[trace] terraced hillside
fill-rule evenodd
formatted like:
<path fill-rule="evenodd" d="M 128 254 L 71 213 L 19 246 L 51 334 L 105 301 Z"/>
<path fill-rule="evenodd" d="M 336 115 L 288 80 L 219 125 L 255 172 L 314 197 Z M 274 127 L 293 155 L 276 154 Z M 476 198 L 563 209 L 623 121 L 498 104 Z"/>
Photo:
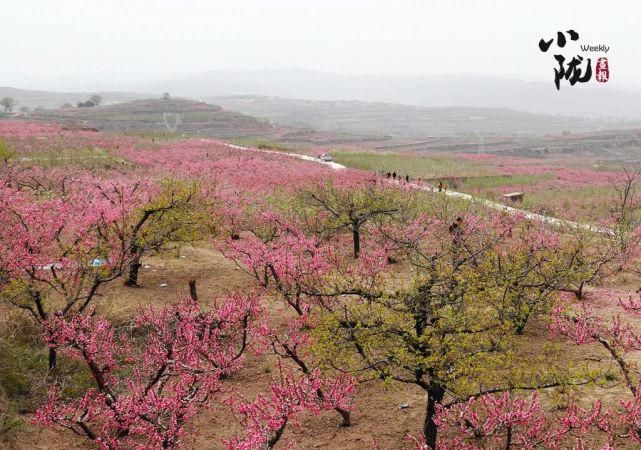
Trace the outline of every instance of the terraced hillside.
<path fill-rule="evenodd" d="M 237 112 L 227 110 L 218 106 L 194 100 L 176 98 L 167 100 L 156 99 L 136 100 L 119 104 L 79 108 L 74 107 L 35 111 L 25 114 L 15 114 L 16 118 L 25 120 L 57 123 L 72 129 L 86 128 L 107 131 L 173 136 L 174 135 L 195 135 L 232 140 L 248 140 L 257 145 L 266 146 L 290 146 L 297 150 L 303 150 L 310 145 L 332 146 L 362 142 L 378 145 L 390 139 L 380 138 L 354 133 L 319 131 L 309 128 L 296 128 L 271 124 L 265 121 Z"/>
<path fill-rule="evenodd" d="M 277 105 L 282 99 L 237 98 L 217 100 L 222 106 L 186 99 L 149 99 L 96 107 L 50 109 L 17 114 L 19 119 L 59 123 L 68 128 L 85 128 L 108 131 L 167 136 L 195 135 L 229 140 L 244 145 L 295 151 L 331 151 L 335 149 L 367 149 L 379 151 L 492 153 L 528 157 L 546 157 L 555 155 L 582 154 L 605 159 L 636 159 L 641 145 L 641 125 L 634 122 L 611 122 L 607 127 L 619 125 L 621 129 L 608 129 L 604 122 L 559 117 L 557 123 L 549 122 L 546 116 L 504 110 L 464 108 L 424 108 L 376 103 L 346 102 L 286 101 L 273 111 L 274 117 L 264 118 L 265 104 Z M 434 126 L 446 131 L 432 133 Z M 478 124 L 477 132 L 468 131 Z M 423 128 L 416 125 L 422 121 L 426 124 Z M 566 124 L 569 129 L 557 130 Z M 303 109 L 295 104 L 305 104 Z M 524 132 L 537 129 L 536 133 Z M 589 129 L 596 126 L 604 129 Z"/>
<path fill-rule="evenodd" d="M 136 100 L 125 103 L 89 108 L 66 108 L 33 112 L 31 119 L 47 120 L 85 127 L 91 127 L 107 131 L 144 132 L 156 131 L 161 132 L 198 133 L 223 137 L 234 137 L 242 135 L 262 135 L 271 133 L 274 128 L 270 125 L 239 113 L 224 110 L 218 106 L 182 99 L 160 100 L 151 99 L 147 100 Z"/>

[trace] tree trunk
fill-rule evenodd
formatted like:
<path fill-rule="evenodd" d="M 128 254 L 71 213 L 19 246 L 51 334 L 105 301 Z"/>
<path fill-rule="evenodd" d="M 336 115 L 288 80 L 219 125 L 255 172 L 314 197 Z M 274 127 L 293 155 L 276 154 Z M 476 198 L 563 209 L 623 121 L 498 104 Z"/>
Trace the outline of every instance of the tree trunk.
<path fill-rule="evenodd" d="M 137 284 L 139 270 L 142 265 L 137 259 L 130 267 L 129 276 L 126 282 L 124 283 L 128 286 L 133 287 L 138 286 L 138 282 Z"/>
<path fill-rule="evenodd" d="M 338 407 L 336 407 L 335 410 L 336 411 L 340 414 L 343 420 L 341 424 L 342 427 L 350 427 L 351 425 L 351 412 Z"/>
<path fill-rule="evenodd" d="M 198 301 L 198 299 L 196 287 L 196 280 L 194 279 L 190 279 L 189 282 L 189 286 L 190 298 L 195 301 Z"/>
<path fill-rule="evenodd" d="M 428 397 L 427 402 L 426 413 L 423 430 L 428 448 L 432 449 L 436 449 L 438 429 L 434 421 L 437 405 L 442 403 L 446 390 L 439 386 L 434 386 L 428 390 L 427 395 Z"/>
<path fill-rule="evenodd" d="M 48 361 L 48 366 L 49 370 L 52 370 L 56 368 L 57 364 L 57 352 L 55 348 L 49 348 Z"/>
<path fill-rule="evenodd" d="M 275 430 L 269 438 L 265 446 L 266 449 L 270 450 L 274 448 L 280 439 L 284 431 L 288 421 L 285 419 L 283 424 L 281 425 L 279 429 Z"/>
<path fill-rule="evenodd" d="M 351 427 L 351 412 L 347 410 L 343 409 L 339 407 L 335 407 L 334 410 L 342 417 L 342 421 L 341 426 L 344 427 Z M 299 367 L 300 367 L 304 374 L 309 374 L 310 372 L 306 365 L 300 360 L 298 360 Z M 325 396 L 322 390 L 319 387 L 316 392 L 320 399 L 324 399 Z"/>
<path fill-rule="evenodd" d="M 515 333 L 518 335 L 523 335 L 524 333 L 525 327 L 526 327 L 529 320 L 530 313 L 523 313 L 522 317 L 517 318 L 515 321 L 516 322 Z"/>
<path fill-rule="evenodd" d="M 512 425 L 510 425 L 507 430 L 505 449 L 506 450 L 511 450 L 512 446 L 511 444 L 512 440 Z"/>
<path fill-rule="evenodd" d="M 355 259 L 359 257 L 360 249 L 360 233 L 359 228 L 353 225 L 352 227 L 353 241 L 353 251 L 354 257 Z"/>

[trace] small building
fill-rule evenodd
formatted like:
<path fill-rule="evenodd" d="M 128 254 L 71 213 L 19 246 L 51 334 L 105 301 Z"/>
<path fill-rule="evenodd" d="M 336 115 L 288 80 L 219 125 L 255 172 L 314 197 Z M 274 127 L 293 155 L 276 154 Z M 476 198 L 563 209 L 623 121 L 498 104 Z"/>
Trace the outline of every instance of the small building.
<path fill-rule="evenodd" d="M 512 192 L 503 195 L 503 198 L 512 202 L 515 202 L 522 203 L 524 195 L 524 193 L 522 192 Z"/>

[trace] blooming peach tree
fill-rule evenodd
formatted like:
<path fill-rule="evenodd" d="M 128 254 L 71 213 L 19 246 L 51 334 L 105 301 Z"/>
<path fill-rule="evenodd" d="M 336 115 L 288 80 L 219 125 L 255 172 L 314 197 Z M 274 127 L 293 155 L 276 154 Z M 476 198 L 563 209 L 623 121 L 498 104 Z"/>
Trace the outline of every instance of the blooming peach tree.
<path fill-rule="evenodd" d="M 258 215 L 247 236 L 240 240 L 228 239 L 221 247 L 226 256 L 234 260 L 255 278 L 259 286 L 287 306 L 293 314 L 286 319 L 286 329 L 284 333 L 272 329 L 264 335 L 274 353 L 283 358 L 293 362 L 304 376 L 311 377 L 315 363 L 309 353 L 310 331 L 313 327 L 312 313 L 323 304 L 323 294 L 319 289 L 330 266 L 329 248 L 321 245 L 315 237 L 308 237 L 301 231 L 296 223 L 273 212 L 264 211 Z M 351 425 L 350 412 L 351 408 L 345 408 L 343 403 L 335 405 L 334 409 L 341 415 L 343 426 Z M 316 392 L 319 399 L 323 399 L 325 394 L 320 384 Z"/>
<path fill-rule="evenodd" d="M 241 422 L 246 431 L 246 436 L 233 438 L 226 443 L 230 449 L 244 449 L 249 450 L 263 447 L 272 448 L 279 442 L 288 423 L 295 422 L 298 415 L 304 411 L 311 412 L 317 414 L 327 410 L 338 410 L 349 411 L 352 407 L 352 398 L 354 391 L 354 384 L 350 377 L 327 379 L 323 377 L 318 368 L 314 369 L 308 373 L 298 377 L 291 369 L 286 370 L 279 363 L 280 375 L 280 380 L 270 384 L 270 395 L 259 394 L 253 401 L 231 401 L 241 418 Z"/>
<path fill-rule="evenodd" d="M 103 449 L 116 449 L 129 447 L 162 448 L 176 448 L 185 436 L 184 423 L 223 390 L 223 379 L 239 369 L 248 346 L 252 344 L 253 330 L 260 325 L 261 306 L 259 297 L 254 293 L 244 296 L 236 295 L 226 298 L 211 311 L 204 311 L 191 298 L 157 310 L 151 308 L 140 312 L 135 321 L 135 331 L 142 334 L 141 339 L 119 332 L 107 321 L 94 316 L 91 311 L 69 317 L 54 315 L 45 324 L 45 338 L 48 344 L 57 348 L 70 358 L 79 360 L 90 374 L 93 386 L 77 398 L 63 399 L 59 386 L 52 386 L 47 403 L 38 410 L 35 421 L 42 425 L 66 428 L 93 441 Z"/>

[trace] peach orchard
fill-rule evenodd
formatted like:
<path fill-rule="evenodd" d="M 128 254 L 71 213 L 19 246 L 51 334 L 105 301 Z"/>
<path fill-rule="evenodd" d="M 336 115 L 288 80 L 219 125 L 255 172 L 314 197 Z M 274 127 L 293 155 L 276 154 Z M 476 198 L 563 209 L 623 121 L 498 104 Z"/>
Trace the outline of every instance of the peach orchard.
<path fill-rule="evenodd" d="M 570 227 L 551 227 L 448 198 L 437 193 L 420 192 L 369 173 L 347 169 L 339 171 L 288 156 L 239 150 L 205 138 L 153 142 L 147 138 L 65 130 L 56 126 L 0 121 L 0 302 L 29 317 L 41 331 L 41 346 L 48 348 L 48 363 L 39 368 L 50 389 L 32 419 L 39 425 L 82 436 L 101 448 L 177 448 L 190 442 L 190 421 L 206 407 L 223 414 L 231 408 L 245 432 L 223 440 L 230 449 L 284 448 L 283 432 L 303 413 L 328 414 L 346 428 L 360 420 L 354 401 L 364 383 L 414 385 L 425 393 L 423 420 L 407 438 L 407 448 L 611 448 L 641 445 L 641 377 L 633 356 L 641 347 L 637 318 L 641 313 L 641 298 L 610 298 L 613 314 L 592 306 L 589 291 L 620 273 L 636 273 L 640 235 L 632 212 L 639 208 L 635 172 L 616 173 L 611 181 L 620 196 L 608 225 L 612 233 L 594 233 Z M 163 307 L 142 308 L 125 325 L 100 314 L 104 291 L 117 282 L 132 288 L 144 282 L 143 259 L 172 243 L 205 242 L 250 275 L 254 287 L 219 298 L 204 308 L 193 284 L 191 294 Z M 249 399 L 230 384 L 249 355 L 271 355 L 277 362 L 270 389 Z M 33 156 L 63 148 L 75 151 L 97 147 L 110 155 L 105 161 L 80 160 L 73 164 L 38 165 Z M 92 381 L 88 390 L 71 395 L 62 389 L 66 375 L 57 371 L 60 358 L 72 360 Z M 575 392 L 595 386 L 624 386 L 629 395 L 620 401 L 585 404 Z M 563 358 L 571 345 L 600 347 L 611 363 L 596 365 L 583 358 Z M 553 409 L 542 399 L 557 388 L 571 393 L 564 407 Z M 286 307 L 285 326 L 276 327 L 268 305 L 277 303 Z M 523 357 L 524 347 L 531 347 L 531 328 L 539 329 L 537 353 Z"/>

